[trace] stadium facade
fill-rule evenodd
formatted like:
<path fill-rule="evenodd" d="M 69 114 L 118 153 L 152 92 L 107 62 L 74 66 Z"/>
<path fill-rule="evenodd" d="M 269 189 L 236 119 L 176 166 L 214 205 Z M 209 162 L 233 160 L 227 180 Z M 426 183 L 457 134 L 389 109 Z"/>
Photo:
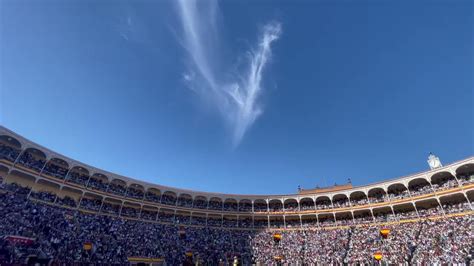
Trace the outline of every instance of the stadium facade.
<path fill-rule="evenodd" d="M 158 185 L 111 173 L 68 158 L 30 141 L 4 127 L 0 127 L 0 175 L 4 184 L 14 183 L 32 188 L 27 197 L 33 200 L 39 198 L 53 205 L 57 204 L 86 212 L 100 213 L 135 219 L 144 219 L 158 222 L 200 226 L 240 228 L 282 228 L 292 229 L 311 226 L 320 227 L 331 227 L 351 224 L 357 221 L 368 224 L 378 222 L 388 215 L 400 218 L 415 219 L 426 216 L 425 210 L 439 208 L 441 216 L 466 215 L 473 215 L 474 187 L 474 156 L 423 172 L 367 185 L 354 187 L 350 184 L 319 189 L 303 190 L 296 194 L 280 195 L 250 195 L 201 192 Z M 469 207 L 460 214 L 444 209 L 452 204 L 465 204 Z"/>

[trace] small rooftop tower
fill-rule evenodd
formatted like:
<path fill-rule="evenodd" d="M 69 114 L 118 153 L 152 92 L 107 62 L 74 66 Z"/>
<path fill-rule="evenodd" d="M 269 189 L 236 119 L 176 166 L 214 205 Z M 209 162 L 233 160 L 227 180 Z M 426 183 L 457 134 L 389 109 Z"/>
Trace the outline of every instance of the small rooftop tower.
<path fill-rule="evenodd" d="M 430 152 L 429 156 L 427 161 L 429 165 L 432 170 L 437 168 L 442 167 L 442 164 L 439 158 Z"/>

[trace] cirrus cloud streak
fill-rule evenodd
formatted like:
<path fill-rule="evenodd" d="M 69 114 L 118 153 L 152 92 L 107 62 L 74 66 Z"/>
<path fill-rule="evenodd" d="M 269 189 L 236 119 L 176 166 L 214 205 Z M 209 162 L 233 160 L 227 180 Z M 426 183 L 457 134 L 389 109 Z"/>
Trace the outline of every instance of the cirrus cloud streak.
<path fill-rule="evenodd" d="M 188 53 L 187 69 L 183 77 L 190 89 L 216 106 L 231 128 L 233 144 L 238 145 L 247 131 L 263 112 L 259 99 L 264 88 L 262 86 L 263 72 L 272 54 L 271 47 L 273 42 L 279 39 L 282 32 L 281 24 L 275 21 L 268 23 L 262 27 L 257 44 L 243 55 L 248 55 L 248 62 L 243 68 L 236 72 L 229 71 L 219 56 L 219 37 L 217 24 L 219 13 L 219 8 L 216 0 L 202 2 L 194 0 L 177 0 L 177 9 L 181 25 L 180 42 Z"/>

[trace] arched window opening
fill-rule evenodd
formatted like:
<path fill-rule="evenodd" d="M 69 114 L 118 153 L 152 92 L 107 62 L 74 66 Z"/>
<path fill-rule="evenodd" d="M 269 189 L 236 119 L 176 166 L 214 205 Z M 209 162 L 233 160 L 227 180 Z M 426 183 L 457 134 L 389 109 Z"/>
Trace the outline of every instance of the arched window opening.
<path fill-rule="evenodd" d="M 46 175 L 60 179 L 65 179 L 67 173 L 69 168 L 69 166 L 67 162 L 61 159 L 57 158 L 53 158 L 47 162 L 44 168 L 42 173 Z"/>
<path fill-rule="evenodd" d="M 331 201 L 329 197 L 325 196 L 321 196 L 317 198 L 316 199 L 316 208 L 317 210 L 328 209 L 332 207 L 331 205 Z"/>
<path fill-rule="evenodd" d="M 30 169 L 35 170 L 33 171 L 39 172 L 41 171 L 46 162 L 46 155 L 41 151 L 37 149 L 33 148 L 28 148 L 23 152 L 18 161 L 18 164 Z"/>
<path fill-rule="evenodd" d="M 406 186 L 400 183 L 396 183 L 398 184 L 393 184 L 389 186 L 387 190 L 388 192 L 388 197 L 392 200 L 396 200 L 406 198 L 410 197 L 409 196 L 409 192 Z"/>
<path fill-rule="evenodd" d="M 207 198 L 203 196 L 196 196 L 194 201 L 193 203 L 193 207 L 195 208 L 202 209 L 206 209 L 208 205 Z"/>
<path fill-rule="evenodd" d="M 105 192 L 107 191 L 108 183 L 108 179 L 105 175 L 98 173 L 94 173 L 96 174 L 93 174 L 88 182 L 88 187 L 92 189 L 101 191 Z"/>
<path fill-rule="evenodd" d="M 222 200 L 219 198 L 214 197 L 210 199 L 209 204 L 209 209 L 214 210 L 222 210 L 223 206 L 222 205 Z"/>
<path fill-rule="evenodd" d="M 279 212 L 283 211 L 283 205 L 281 201 L 276 199 L 274 199 L 269 201 L 269 207 L 271 212 Z"/>
<path fill-rule="evenodd" d="M 127 197 L 132 198 L 139 200 L 142 200 L 144 197 L 144 188 L 142 185 L 136 184 L 132 184 L 128 187 L 127 192 Z"/>
<path fill-rule="evenodd" d="M 254 201 L 254 212 L 267 212 L 268 210 L 268 206 L 265 200 L 259 199 L 258 199 Z"/>
<path fill-rule="evenodd" d="M 387 194 L 383 188 L 377 187 L 379 188 L 373 188 L 368 191 L 368 198 L 370 203 L 376 203 L 383 202 L 388 198 Z"/>
<path fill-rule="evenodd" d="M 355 191 L 350 194 L 350 199 L 352 207 L 353 206 L 364 205 L 368 204 L 368 198 L 364 191 Z"/>
<path fill-rule="evenodd" d="M 160 190 L 154 188 L 149 188 L 145 194 L 145 200 L 149 202 L 160 203 L 161 199 L 161 194 Z"/>
<path fill-rule="evenodd" d="M 191 195 L 187 194 L 181 194 L 178 198 L 178 206 L 183 207 L 187 207 L 192 208 L 193 204 L 193 200 Z"/>
<path fill-rule="evenodd" d="M 21 151 L 21 145 L 19 141 L 12 137 L 4 135 L 3 135 L 1 136 L 0 137 L 0 160 L 4 160 L 8 161 L 12 163 L 16 160 L 19 155 Z"/>
<path fill-rule="evenodd" d="M 300 207 L 301 211 L 313 210 L 315 209 L 315 205 L 313 199 L 311 198 L 304 198 L 300 200 Z"/>
<path fill-rule="evenodd" d="M 431 185 L 426 179 L 422 178 L 412 179 L 408 184 L 408 187 L 412 196 L 414 196 L 431 193 L 433 192 Z"/>

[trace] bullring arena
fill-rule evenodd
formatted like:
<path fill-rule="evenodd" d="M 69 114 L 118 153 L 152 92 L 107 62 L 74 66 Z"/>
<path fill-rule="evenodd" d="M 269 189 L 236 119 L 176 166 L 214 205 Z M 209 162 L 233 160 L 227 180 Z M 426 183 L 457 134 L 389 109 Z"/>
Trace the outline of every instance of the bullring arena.
<path fill-rule="evenodd" d="M 318 189 L 304 189 L 292 195 L 241 195 L 201 192 L 151 184 L 98 169 L 58 154 L 28 140 L 4 127 L 0 127 L 0 174 L 1 178 L 0 197 L 0 235 L 2 239 L 0 250 L 0 264 L 38 263 L 55 265 L 88 263 L 103 264 L 178 265 L 243 265 L 414 264 L 470 264 L 474 250 L 473 216 L 474 186 L 474 156 L 426 171 L 377 183 L 354 187 L 350 184 Z"/>

